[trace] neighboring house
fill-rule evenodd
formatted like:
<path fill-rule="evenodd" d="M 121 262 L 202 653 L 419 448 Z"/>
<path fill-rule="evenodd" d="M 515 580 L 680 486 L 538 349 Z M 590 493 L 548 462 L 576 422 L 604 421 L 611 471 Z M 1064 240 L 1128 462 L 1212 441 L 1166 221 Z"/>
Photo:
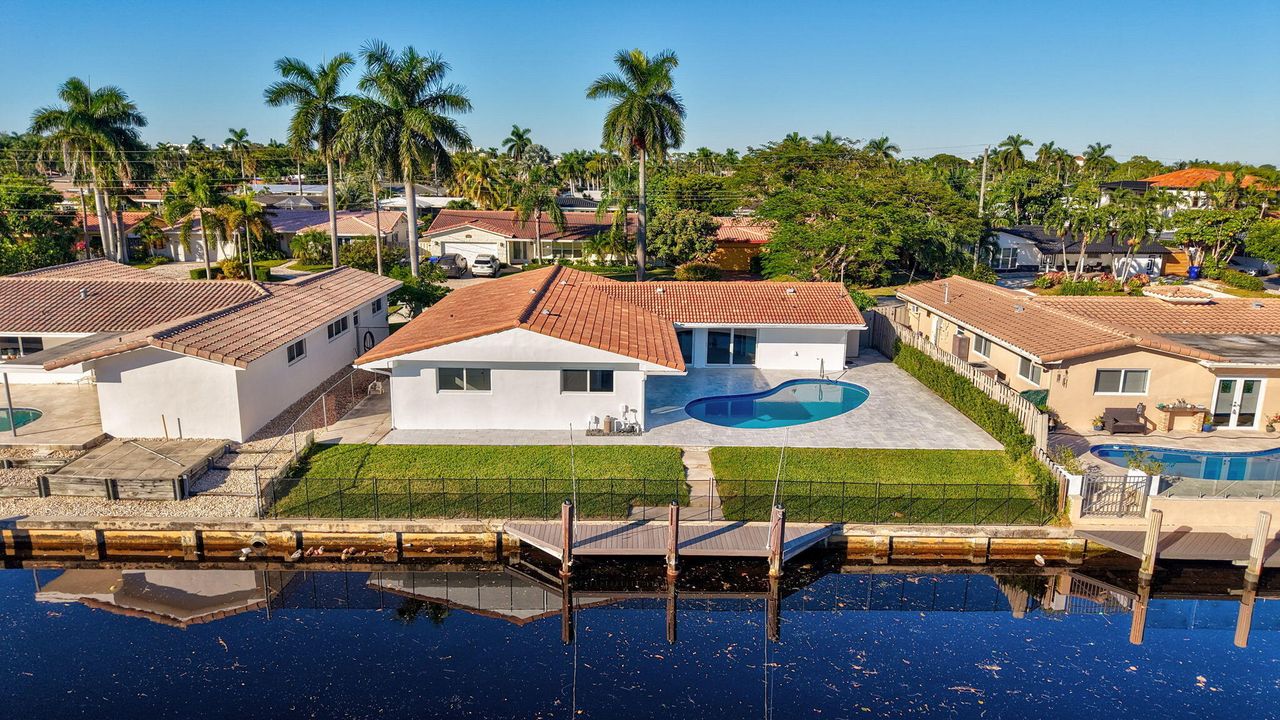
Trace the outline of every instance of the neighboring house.
<path fill-rule="evenodd" d="M 598 208 L 599 204 L 598 200 L 586 196 L 581 193 L 561 193 L 557 198 L 557 204 L 563 211 L 594 212 Z"/>
<path fill-rule="evenodd" d="M 317 196 L 322 198 L 327 195 L 327 185 L 321 184 L 275 183 L 253 183 L 250 188 L 253 193 L 265 193 L 281 195 L 310 196 Z"/>
<path fill-rule="evenodd" d="M 1003 271 L 1025 271 L 1074 270 L 1079 259 L 1080 240 L 1070 236 L 1064 239 L 1051 230 L 1039 225 L 1017 225 L 994 230 L 997 247 L 988 261 L 992 268 Z M 1116 261 L 1127 257 L 1131 249 L 1111 233 L 1088 243 L 1085 249 L 1085 270 L 1113 272 L 1117 270 Z M 1145 238 L 1132 252 L 1131 258 L 1139 272 L 1155 276 L 1164 274 L 1166 265 L 1174 252 L 1153 238 Z M 1066 261 L 1064 266 L 1064 249 Z"/>
<path fill-rule="evenodd" d="M 564 232 L 559 231 L 545 212 L 539 222 L 532 217 L 523 222 L 517 220 L 515 211 L 493 211 L 444 209 L 439 212 L 419 242 L 425 252 L 432 257 L 454 252 L 465 256 L 470 263 L 479 254 L 495 254 L 504 264 L 521 265 L 539 257 L 536 240 L 539 228 L 542 242 L 541 258 L 581 260 L 585 255 L 584 243 L 592 237 L 609 232 L 612 226 L 612 215 L 607 215 L 597 220 L 595 213 L 575 212 L 565 214 L 566 228 Z M 634 214 L 628 214 L 627 233 L 634 234 L 637 220 Z"/>
<path fill-rule="evenodd" d="M 404 244 L 408 237 L 408 225 L 405 213 L 397 211 L 345 210 L 337 212 L 339 243 L 346 243 L 358 237 L 376 235 L 376 219 L 380 216 L 384 241 L 391 244 Z M 329 235 L 329 216 L 327 210 L 274 210 L 268 212 L 267 217 L 272 226 L 281 251 L 288 255 L 290 242 L 298 232 L 316 231 Z M 170 241 L 166 248 L 158 252 L 179 261 L 203 262 L 204 254 L 203 236 L 198 216 L 194 214 L 188 243 L 181 243 L 181 222 L 165 229 Z M 233 236 L 220 243 L 211 238 L 210 247 L 211 261 L 216 262 L 236 256 L 238 250 Z M 206 210 L 206 217 L 212 217 L 213 210 Z"/>
<path fill-rule="evenodd" d="M 97 389 L 103 431 L 121 437 L 175 436 L 243 440 L 387 335 L 387 296 L 400 282 L 344 267 L 277 283 L 173 280 L 105 260 L 91 260 L 0 278 L 0 339 L 15 357 L 0 365 L 11 382 L 93 382 Z"/>
<path fill-rule="evenodd" d="M 843 367 L 847 356 L 855 355 L 864 321 L 842 284 L 834 283 L 712 282 L 618 282 L 566 267 L 552 265 L 456 290 L 355 362 L 357 366 L 390 374 L 392 425 L 398 429 L 551 429 L 584 428 L 606 416 L 646 418 L 646 378 L 656 375 L 684 375 L 695 368 L 807 370 L 814 373 Z"/>
<path fill-rule="evenodd" d="M 268 208 L 279 210 L 318 210 L 327 209 L 325 198 L 321 196 L 314 196 L 290 194 L 261 193 L 254 196 L 255 201 Z"/>
<path fill-rule="evenodd" d="M 717 250 L 710 260 L 724 271 L 739 272 L 752 272 L 754 260 L 762 251 L 772 236 L 772 227 L 760 221 L 749 217 L 743 218 L 721 218 L 716 237 Z"/>
<path fill-rule="evenodd" d="M 1149 429 L 1164 429 L 1168 420 L 1176 430 L 1198 429 L 1202 416 L 1192 412 L 1170 417 L 1156 406 L 1184 401 L 1204 408 L 1204 418 L 1216 426 L 1244 430 L 1262 429 L 1266 418 L 1280 411 L 1280 299 L 1217 298 L 1188 286 L 1151 286 L 1144 297 L 1038 296 L 957 277 L 902 287 L 897 294 L 906 304 L 905 320 L 914 331 L 1019 391 L 1047 390 L 1047 402 L 1063 422 L 1082 431 L 1107 408 L 1144 406 Z"/>
<path fill-rule="evenodd" d="M 1171 217 L 1173 213 L 1179 210 L 1204 208 L 1208 206 L 1210 198 L 1202 186 L 1215 182 L 1224 175 L 1229 182 L 1234 180 L 1234 174 L 1229 171 L 1223 171 L 1211 168 L 1185 168 L 1133 181 L 1116 181 L 1099 184 L 1102 191 L 1101 204 L 1105 205 L 1111 202 L 1114 191 L 1124 189 L 1137 194 L 1142 194 L 1153 188 L 1159 188 L 1173 195 L 1177 200 L 1177 206 L 1164 211 L 1165 217 Z M 1264 182 L 1262 178 L 1252 175 L 1246 175 L 1241 181 L 1241 186 L 1248 187 L 1258 185 L 1260 189 L 1274 191 L 1280 189 L 1258 184 Z"/>
<path fill-rule="evenodd" d="M 87 217 L 76 211 L 74 230 L 86 233 L 91 245 L 101 249 L 102 245 L 102 234 L 98 217 L 91 209 Z M 133 240 L 137 238 L 134 228 L 143 220 L 152 214 L 150 211 L 125 211 L 119 213 L 122 229 L 128 239 Z M 117 219 L 114 213 L 108 220 L 113 222 Z"/>

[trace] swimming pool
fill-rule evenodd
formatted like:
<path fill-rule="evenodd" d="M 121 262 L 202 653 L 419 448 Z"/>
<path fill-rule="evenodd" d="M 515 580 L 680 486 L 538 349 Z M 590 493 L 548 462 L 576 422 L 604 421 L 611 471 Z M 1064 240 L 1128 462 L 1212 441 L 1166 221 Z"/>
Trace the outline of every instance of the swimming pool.
<path fill-rule="evenodd" d="M 1146 446 L 1136 446 L 1116 444 L 1092 446 L 1091 451 L 1096 457 L 1122 466 L 1126 465 L 1130 454 L 1135 451 L 1143 451 L 1149 453 L 1152 460 L 1163 463 L 1163 475 L 1212 480 L 1232 480 L 1263 481 L 1280 480 L 1280 448 L 1251 452 L 1233 452 L 1195 451 Z"/>
<path fill-rule="evenodd" d="M 13 415 L 17 427 L 21 427 L 38 419 L 42 416 L 42 412 L 32 408 L 13 408 Z M 14 428 L 9 419 L 7 409 L 0 408 L 0 431 L 8 431 Z"/>
<path fill-rule="evenodd" d="M 754 393 L 700 398 L 687 404 L 685 410 L 691 417 L 709 423 L 729 427 L 754 429 L 782 427 L 807 423 L 830 418 L 847 412 L 861 405 L 869 396 L 868 389 L 855 384 L 832 380 L 810 379 L 798 379 L 785 382 L 768 390 Z"/>

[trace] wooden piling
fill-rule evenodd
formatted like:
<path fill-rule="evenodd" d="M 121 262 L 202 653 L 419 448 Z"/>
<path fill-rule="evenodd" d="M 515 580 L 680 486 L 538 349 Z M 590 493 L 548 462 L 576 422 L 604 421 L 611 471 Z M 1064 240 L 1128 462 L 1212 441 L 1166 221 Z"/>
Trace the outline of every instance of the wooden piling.
<path fill-rule="evenodd" d="M 1147 613 L 1151 591 L 1151 583 L 1149 578 L 1139 580 L 1137 597 L 1132 608 L 1129 640 L 1131 644 L 1139 645 L 1143 643 Z"/>
<path fill-rule="evenodd" d="M 673 645 L 677 642 L 677 600 L 676 577 L 674 574 L 669 574 L 667 580 L 666 632 L 666 636 L 668 644 Z"/>
<path fill-rule="evenodd" d="M 1271 514 L 1267 511 L 1259 511 L 1250 549 L 1250 553 L 1245 572 L 1245 583 L 1251 582 L 1255 584 L 1259 582 L 1265 556 L 1266 548 L 1271 536 Z"/>
<path fill-rule="evenodd" d="M 679 525 L 680 505 L 675 501 L 671 501 L 669 508 L 669 525 L 666 556 L 666 565 L 668 577 L 675 577 L 678 573 L 678 559 Z"/>
<path fill-rule="evenodd" d="M 768 574 L 771 579 L 781 577 L 785 536 L 785 509 L 780 505 L 775 505 L 772 510 L 770 523 L 769 550 L 768 560 L 769 566 Z"/>
<path fill-rule="evenodd" d="M 1139 580 L 1148 582 L 1153 578 L 1162 526 L 1163 512 L 1158 509 L 1151 509 L 1148 527 L 1146 534 L 1139 571 Z"/>
<path fill-rule="evenodd" d="M 1246 581 L 1241 597 L 1234 637 L 1234 645 L 1241 648 L 1247 647 L 1251 627 L 1253 611 L 1256 602 L 1257 588 L 1257 582 Z"/>
<path fill-rule="evenodd" d="M 573 529 L 574 509 L 573 505 L 568 499 L 562 503 L 561 515 L 562 537 L 561 577 L 567 581 L 571 574 L 573 543 Z"/>
<path fill-rule="evenodd" d="M 767 637 L 770 642 L 780 642 L 780 579 L 772 575 L 769 580 L 769 592 L 767 600 L 766 617 Z"/>
<path fill-rule="evenodd" d="M 574 610 L 571 586 L 567 577 L 561 584 L 561 637 L 563 645 L 572 645 L 575 639 L 574 618 Z"/>

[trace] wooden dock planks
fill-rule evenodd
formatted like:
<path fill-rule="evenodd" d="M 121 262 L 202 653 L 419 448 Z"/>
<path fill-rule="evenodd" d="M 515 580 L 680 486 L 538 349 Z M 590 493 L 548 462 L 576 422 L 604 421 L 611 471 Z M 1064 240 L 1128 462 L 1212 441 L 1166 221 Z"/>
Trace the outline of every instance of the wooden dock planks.
<path fill-rule="evenodd" d="M 580 521 L 575 524 L 573 555 L 590 556 L 665 556 L 668 531 L 667 521 Z M 768 557 L 769 523 L 717 522 L 681 522 L 680 527 L 679 555 L 692 557 Z M 504 526 L 504 532 L 557 558 L 561 558 L 561 524 L 554 521 L 508 521 Z M 787 523 L 782 557 L 787 559 L 825 540 L 835 529 L 834 525 L 815 523 Z"/>

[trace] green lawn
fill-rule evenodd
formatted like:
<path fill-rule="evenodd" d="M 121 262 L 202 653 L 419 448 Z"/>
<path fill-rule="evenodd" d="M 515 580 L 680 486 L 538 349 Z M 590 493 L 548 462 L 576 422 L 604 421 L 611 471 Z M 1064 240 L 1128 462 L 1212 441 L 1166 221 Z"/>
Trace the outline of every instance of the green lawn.
<path fill-rule="evenodd" d="M 332 269 L 331 264 L 304 265 L 299 263 L 292 266 L 292 269 L 302 272 L 311 273 L 322 272 L 326 270 Z"/>
<path fill-rule="evenodd" d="M 664 505 L 675 497 L 686 503 L 688 495 L 679 449 L 637 446 L 588 446 L 574 448 L 571 461 L 569 446 L 480 446 L 320 445 L 304 459 L 294 479 L 283 483 L 272 511 L 279 516 L 398 518 L 425 517 L 556 517 L 562 500 L 573 496 L 575 488 L 569 477 L 576 477 L 577 506 L 580 517 L 625 517 L 629 506 Z"/>
<path fill-rule="evenodd" d="M 792 521 L 835 521 L 875 523 L 1042 524 L 1052 515 L 1052 506 L 1041 502 L 1041 489 L 1024 476 L 1004 451 L 794 448 L 787 450 L 781 476 L 779 498 Z M 779 448 L 714 448 L 710 452 L 718 489 L 727 519 L 767 520 L 779 463 Z"/>

